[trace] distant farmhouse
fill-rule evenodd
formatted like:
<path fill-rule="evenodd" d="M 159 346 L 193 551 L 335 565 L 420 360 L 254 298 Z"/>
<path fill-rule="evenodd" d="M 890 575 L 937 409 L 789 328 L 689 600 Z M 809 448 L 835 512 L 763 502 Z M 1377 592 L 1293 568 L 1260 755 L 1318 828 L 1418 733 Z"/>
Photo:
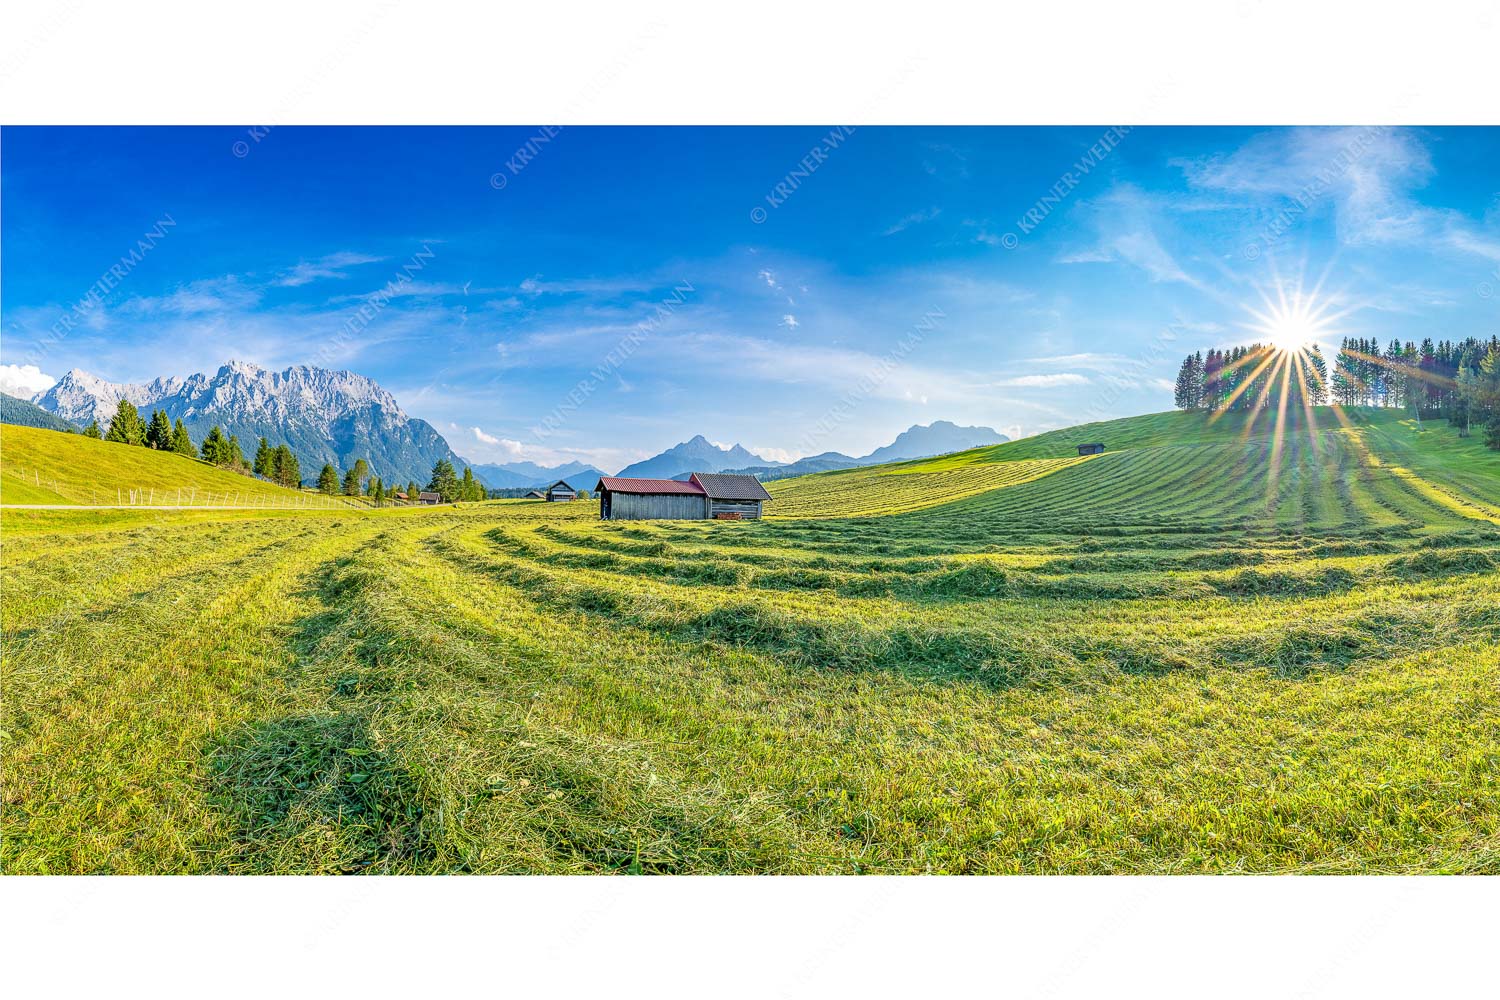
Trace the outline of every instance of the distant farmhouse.
<path fill-rule="evenodd" d="M 417 498 L 419 504 L 426 505 L 436 505 L 440 503 L 442 499 L 440 494 L 436 492 L 424 491 L 420 491 Z"/>
<path fill-rule="evenodd" d="M 550 502 L 569 502 L 577 499 L 577 491 L 564 481 L 560 480 L 546 488 L 544 495 L 546 500 Z"/>
<path fill-rule="evenodd" d="M 524 494 L 524 499 L 544 500 L 547 499 L 545 494 L 539 490 L 532 490 Z"/>
<path fill-rule="evenodd" d="M 596 486 L 600 502 L 600 518 L 604 520 L 676 519 L 758 519 L 762 516 L 763 502 L 772 499 L 760 482 L 752 475 L 693 473 L 687 481 L 609 477 L 601 478 Z"/>
<path fill-rule="evenodd" d="M 1095 455 L 1103 453 L 1106 449 L 1104 443 L 1091 443 L 1087 444 L 1079 444 L 1077 450 L 1079 456 Z"/>

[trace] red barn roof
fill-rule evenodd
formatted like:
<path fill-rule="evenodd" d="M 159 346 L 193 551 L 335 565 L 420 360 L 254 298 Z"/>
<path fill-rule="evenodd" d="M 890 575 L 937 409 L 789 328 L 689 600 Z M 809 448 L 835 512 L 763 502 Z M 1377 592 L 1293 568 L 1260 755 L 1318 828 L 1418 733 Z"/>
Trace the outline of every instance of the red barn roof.
<path fill-rule="evenodd" d="M 597 489 L 623 493 L 644 494 L 706 495 L 706 490 L 692 482 L 666 479 L 654 479 L 603 477 L 599 481 Z"/>

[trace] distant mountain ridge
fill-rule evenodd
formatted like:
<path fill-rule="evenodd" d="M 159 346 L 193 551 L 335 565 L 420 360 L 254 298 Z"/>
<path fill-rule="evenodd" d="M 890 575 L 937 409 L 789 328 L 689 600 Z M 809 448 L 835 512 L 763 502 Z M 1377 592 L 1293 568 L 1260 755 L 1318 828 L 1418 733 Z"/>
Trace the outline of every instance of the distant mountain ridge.
<path fill-rule="evenodd" d="M 80 429 L 73 424 L 45 410 L 26 400 L 0 392 L 0 423 L 33 427 L 66 432 L 75 432 Z"/>
<path fill-rule="evenodd" d="M 514 489 L 547 486 L 559 480 L 567 480 L 575 489 L 592 489 L 598 478 L 609 474 L 597 467 L 587 463 L 575 461 L 552 467 L 545 467 L 532 462 L 520 462 L 496 464 L 468 463 L 476 475 L 492 488 L 503 489 Z"/>
<path fill-rule="evenodd" d="M 157 379 L 145 384 L 114 383 L 80 370 L 70 370 L 56 384 L 31 400 L 40 408 L 79 425 L 95 419 L 105 429 L 124 398 L 148 415 L 151 409 L 163 409 L 170 420 L 182 419 L 196 443 L 216 424 L 226 434 L 236 434 L 247 457 L 252 455 L 259 437 L 288 445 L 297 456 L 305 479 L 312 479 L 325 461 L 343 470 L 362 457 L 374 473 L 389 482 L 427 481 L 434 463 L 443 458 L 461 467 L 462 460 L 429 423 L 405 414 L 391 394 L 371 379 L 354 373 L 296 365 L 277 373 L 246 362 L 230 361 L 215 373 Z"/>
<path fill-rule="evenodd" d="M 948 421 L 936 421 L 929 425 L 915 425 L 898 435 L 892 443 L 858 459 L 838 452 L 827 452 L 804 458 L 789 464 L 761 465 L 725 470 L 755 475 L 764 480 L 771 480 L 905 460 L 930 457 L 1010 441 L 1007 436 L 987 427 L 977 426 L 960 426 Z"/>
<path fill-rule="evenodd" d="M 689 440 L 678 444 L 657 455 L 626 467 L 616 475 L 623 478 L 654 478 L 661 479 L 684 478 L 693 472 L 718 472 L 749 465 L 776 466 L 781 464 L 756 455 L 737 444 L 727 448 L 718 447 L 700 434 Z"/>

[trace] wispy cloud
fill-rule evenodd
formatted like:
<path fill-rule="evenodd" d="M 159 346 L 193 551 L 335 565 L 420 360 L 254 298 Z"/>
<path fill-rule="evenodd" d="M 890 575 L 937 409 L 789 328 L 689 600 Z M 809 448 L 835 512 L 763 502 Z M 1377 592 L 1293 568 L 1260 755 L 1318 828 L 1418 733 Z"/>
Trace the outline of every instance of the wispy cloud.
<path fill-rule="evenodd" d="M 1085 376 L 1075 373 L 1052 373 L 1048 374 L 1031 374 L 1000 379 L 992 384 L 999 387 L 1040 388 L 1050 388 L 1063 386 L 1088 384 L 1090 380 Z"/>
<path fill-rule="evenodd" d="M 1071 264 L 1121 261 L 1140 269 L 1154 282 L 1175 282 L 1198 286 L 1199 282 L 1187 273 L 1163 244 L 1158 232 L 1161 219 L 1151 196 L 1134 185 L 1121 183 L 1101 197 L 1079 205 L 1079 212 L 1091 221 L 1096 237 L 1094 244 L 1060 254 L 1057 263 Z"/>
<path fill-rule="evenodd" d="M 904 231 L 912 227 L 936 219 L 941 213 L 941 208 L 934 206 L 908 214 L 883 231 L 882 236 L 891 236 Z"/>
<path fill-rule="evenodd" d="M 344 278 L 348 276 L 350 269 L 362 265 L 380 262 L 387 258 L 349 251 L 340 251 L 309 261 L 300 262 L 281 275 L 273 284 L 286 287 L 299 287 L 321 279 Z"/>

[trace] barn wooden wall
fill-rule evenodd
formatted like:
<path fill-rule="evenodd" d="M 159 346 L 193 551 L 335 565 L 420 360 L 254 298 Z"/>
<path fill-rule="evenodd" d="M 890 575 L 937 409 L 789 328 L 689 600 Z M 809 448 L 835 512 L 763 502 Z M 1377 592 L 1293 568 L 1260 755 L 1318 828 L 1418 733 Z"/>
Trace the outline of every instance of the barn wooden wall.
<path fill-rule="evenodd" d="M 613 493 L 611 499 L 611 520 L 651 519 L 704 519 L 707 515 L 706 497 L 691 495 L 643 495 L 620 493 Z"/>

